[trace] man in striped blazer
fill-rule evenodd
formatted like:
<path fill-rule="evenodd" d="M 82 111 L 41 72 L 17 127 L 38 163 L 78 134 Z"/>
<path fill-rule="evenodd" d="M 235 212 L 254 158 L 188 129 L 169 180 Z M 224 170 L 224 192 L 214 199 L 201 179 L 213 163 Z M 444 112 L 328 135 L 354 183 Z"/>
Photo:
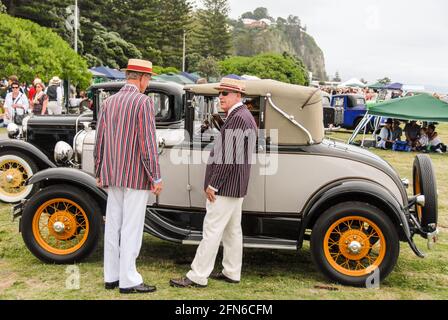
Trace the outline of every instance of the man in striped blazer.
<path fill-rule="evenodd" d="M 126 71 L 127 82 L 119 92 L 105 100 L 100 111 L 96 130 L 95 161 L 95 169 L 98 186 L 108 189 L 104 246 L 104 276 L 106 289 L 120 288 L 120 293 L 137 293 L 152 292 L 156 290 L 155 286 L 145 285 L 141 276 L 136 269 L 136 259 L 139 254 L 142 242 L 145 214 L 150 189 L 154 194 L 159 195 L 162 189 L 161 175 L 158 160 L 158 152 L 153 101 L 144 93 L 152 76 L 152 62 L 136 59 L 130 59 Z"/>
<path fill-rule="evenodd" d="M 242 101 L 242 97 L 245 91 L 244 83 L 238 80 L 223 78 L 218 88 L 221 108 L 227 113 L 227 117 L 221 129 L 221 136 L 217 138 L 206 169 L 204 186 L 206 197 L 206 214 L 203 225 L 203 238 L 199 245 L 190 270 L 184 278 L 170 280 L 171 286 L 180 287 L 206 287 L 209 277 L 231 283 L 239 283 L 241 276 L 243 245 L 243 238 L 241 225 L 242 209 L 243 200 L 247 193 L 252 159 L 255 148 L 257 133 L 257 128 L 254 118 Z M 222 272 L 212 274 L 216 257 L 221 241 L 224 247 L 223 268 Z"/>

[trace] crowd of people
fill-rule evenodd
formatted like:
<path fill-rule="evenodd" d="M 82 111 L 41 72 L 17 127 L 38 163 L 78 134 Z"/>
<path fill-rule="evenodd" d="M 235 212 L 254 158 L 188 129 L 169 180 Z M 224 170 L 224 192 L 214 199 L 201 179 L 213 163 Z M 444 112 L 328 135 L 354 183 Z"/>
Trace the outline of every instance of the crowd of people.
<path fill-rule="evenodd" d="M 395 145 L 403 145 L 403 151 L 409 151 L 432 152 L 443 153 L 447 152 L 447 147 L 442 141 L 436 130 L 436 127 L 434 123 L 429 123 L 423 122 L 421 126 L 415 121 L 408 121 L 403 130 L 401 127 L 401 122 L 398 120 L 389 118 L 377 136 L 377 147 L 384 149 L 393 149 Z"/>
<path fill-rule="evenodd" d="M 62 80 L 57 76 L 52 77 L 47 86 L 39 77 L 36 77 L 30 86 L 25 82 L 20 82 L 17 76 L 12 75 L 7 79 L 3 79 L 0 83 L 1 98 L 4 99 L 3 106 L 0 110 L 0 127 L 5 127 L 10 123 L 15 123 L 21 126 L 23 118 L 28 114 L 47 115 L 59 115 L 67 111 L 64 106 L 64 93 Z M 80 92 L 78 98 L 76 96 L 76 91 L 72 91 L 69 101 L 71 105 L 80 105 L 84 100 L 88 100 L 85 91 Z"/>

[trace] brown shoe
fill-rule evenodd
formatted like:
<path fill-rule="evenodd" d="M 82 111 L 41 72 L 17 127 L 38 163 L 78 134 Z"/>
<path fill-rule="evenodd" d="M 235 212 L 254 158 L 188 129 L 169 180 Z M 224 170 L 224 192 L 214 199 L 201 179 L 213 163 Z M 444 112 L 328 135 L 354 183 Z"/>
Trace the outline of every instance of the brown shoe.
<path fill-rule="evenodd" d="M 221 272 L 215 272 L 217 273 L 212 273 L 210 276 L 210 278 L 216 280 L 225 281 L 229 283 L 236 284 L 240 282 L 241 281 L 234 280 L 228 277 Z"/>
<path fill-rule="evenodd" d="M 189 279 L 190 278 L 184 277 L 186 278 L 175 279 L 171 279 L 169 283 L 171 284 L 169 285 L 173 287 L 184 288 L 193 287 L 204 288 L 208 286 L 204 285 L 201 285 L 194 282 Z"/>

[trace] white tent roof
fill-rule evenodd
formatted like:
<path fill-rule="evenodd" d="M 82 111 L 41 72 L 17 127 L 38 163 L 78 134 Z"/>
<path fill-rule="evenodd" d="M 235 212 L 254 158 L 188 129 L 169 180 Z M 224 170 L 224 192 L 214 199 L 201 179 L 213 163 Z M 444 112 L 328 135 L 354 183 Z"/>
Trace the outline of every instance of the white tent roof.
<path fill-rule="evenodd" d="M 353 78 L 349 80 L 338 85 L 338 87 L 349 87 L 354 86 L 361 87 L 365 87 L 366 85 L 358 79 L 357 78 Z"/>

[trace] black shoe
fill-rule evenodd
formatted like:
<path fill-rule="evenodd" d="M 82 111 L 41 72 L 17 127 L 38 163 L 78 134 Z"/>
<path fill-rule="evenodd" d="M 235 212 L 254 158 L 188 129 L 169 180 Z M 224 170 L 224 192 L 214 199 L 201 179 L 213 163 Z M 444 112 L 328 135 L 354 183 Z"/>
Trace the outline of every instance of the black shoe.
<path fill-rule="evenodd" d="M 212 273 L 210 276 L 210 278 L 215 280 L 226 281 L 226 282 L 236 284 L 240 282 L 240 281 L 235 280 L 231 279 L 225 275 L 221 272 L 215 272 L 217 273 Z"/>
<path fill-rule="evenodd" d="M 155 286 L 147 285 L 143 283 L 141 284 L 133 287 L 127 288 L 121 288 L 120 287 L 119 292 L 123 294 L 142 293 L 149 293 L 157 291 Z"/>
<path fill-rule="evenodd" d="M 175 279 L 171 279 L 169 283 L 170 283 L 170 286 L 175 287 L 184 288 L 193 287 L 204 288 L 207 286 L 205 285 L 201 285 L 194 282 L 189 279 L 190 278 L 184 277 L 186 278 Z"/>
<path fill-rule="evenodd" d="M 119 285 L 119 281 L 114 281 L 116 282 L 105 282 L 105 289 L 110 290 L 112 290 L 118 287 Z"/>

